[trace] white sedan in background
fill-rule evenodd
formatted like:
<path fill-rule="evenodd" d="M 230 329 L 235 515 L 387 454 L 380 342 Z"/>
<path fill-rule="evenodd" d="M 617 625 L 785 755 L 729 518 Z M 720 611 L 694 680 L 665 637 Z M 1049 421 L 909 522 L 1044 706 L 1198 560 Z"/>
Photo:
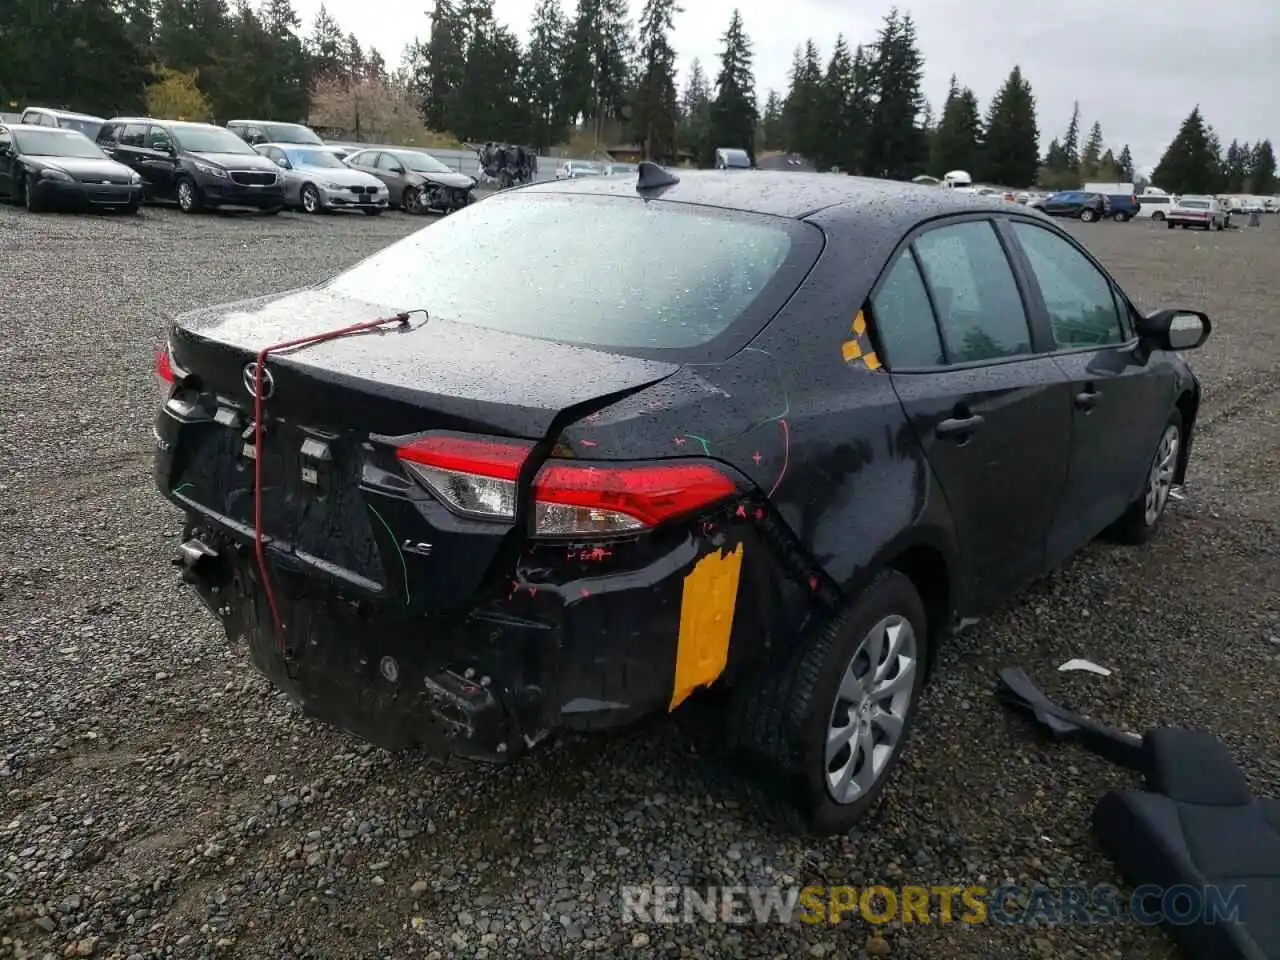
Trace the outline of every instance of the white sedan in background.
<path fill-rule="evenodd" d="M 599 164 L 581 161 L 566 161 L 557 168 L 555 175 L 556 179 L 570 179 L 588 176 L 599 176 L 603 173 Z"/>
<path fill-rule="evenodd" d="M 371 216 L 377 216 L 389 207 L 389 194 L 387 186 L 374 176 L 348 166 L 327 147 L 284 143 L 265 143 L 254 146 L 255 150 L 281 167 L 281 178 L 284 185 L 286 205 L 301 209 L 312 215 L 339 209 L 358 209 Z"/>

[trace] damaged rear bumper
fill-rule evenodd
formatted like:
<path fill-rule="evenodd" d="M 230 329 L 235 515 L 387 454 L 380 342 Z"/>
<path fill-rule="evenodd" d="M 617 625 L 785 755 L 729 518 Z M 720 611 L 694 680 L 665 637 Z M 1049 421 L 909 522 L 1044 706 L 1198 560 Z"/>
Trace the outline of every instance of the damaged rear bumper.
<path fill-rule="evenodd" d="M 523 557 L 516 577 L 495 597 L 462 614 L 447 616 L 398 614 L 383 603 L 347 595 L 303 572 L 290 571 L 286 557 L 272 557 L 269 576 L 287 636 L 278 638 L 250 544 L 194 517 L 174 562 L 233 642 L 245 643 L 254 666 L 311 717 L 392 751 L 416 746 L 436 755 L 451 754 L 492 761 L 512 760 L 558 730 L 611 728 L 677 706 L 693 689 L 719 680 L 764 639 L 793 630 L 802 591 L 788 586 L 758 542 L 746 552 L 740 539 L 731 548 L 724 537 L 674 536 L 660 551 L 646 545 L 644 559 L 601 557 L 599 547 L 583 551 L 581 578 L 539 583 L 537 572 L 564 565 L 568 545 L 540 547 Z"/>

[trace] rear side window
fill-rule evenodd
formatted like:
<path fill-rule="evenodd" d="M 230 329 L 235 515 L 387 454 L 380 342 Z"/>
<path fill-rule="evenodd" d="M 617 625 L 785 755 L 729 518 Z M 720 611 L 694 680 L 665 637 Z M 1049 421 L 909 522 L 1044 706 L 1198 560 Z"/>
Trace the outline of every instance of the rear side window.
<path fill-rule="evenodd" d="M 143 147 L 147 130 L 147 126 L 142 124 L 127 124 L 119 136 L 119 143 L 128 146 Z"/>
<path fill-rule="evenodd" d="M 928 293 L 910 249 L 900 254 L 878 291 L 871 299 L 872 319 L 890 369 L 898 369 L 935 366 L 944 363 L 944 354 Z"/>
<path fill-rule="evenodd" d="M 1115 344 L 1125 340 L 1111 283 L 1082 253 L 1064 239 L 1037 225 L 1015 221 L 1013 230 L 1026 254 L 1047 309 L 1055 343 L 1061 347 Z"/>
<path fill-rule="evenodd" d="M 1032 353 L 1030 330 L 1021 297 L 1010 265 L 992 224 L 986 221 L 971 221 L 937 228 L 920 235 L 915 242 L 915 249 L 933 297 L 949 363 L 960 363 L 996 359 Z"/>
<path fill-rule="evenodd" d="M 396 310 L 424 307 L 437 319 L 573 344 L 673 359 L 727 356 L 726 343 L 744 345 L 785 302 L 821 251 L 823 239 L 816 227 L 795 220 L 641 199 L 550 195 L 523 191 L 488 198 L 386 248 L 325 284 L 329 291 Z"/>

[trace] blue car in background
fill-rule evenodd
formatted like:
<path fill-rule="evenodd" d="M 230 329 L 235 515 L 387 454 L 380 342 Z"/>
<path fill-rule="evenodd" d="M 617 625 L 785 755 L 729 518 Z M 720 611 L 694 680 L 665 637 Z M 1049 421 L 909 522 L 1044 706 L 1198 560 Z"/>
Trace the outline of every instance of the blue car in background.
<path fill-rule="evenodd" d="M 1112 212 L 1109 199 L 1107 195 L 1079 190 L 1057 192 L 1044 200 L 1037 206 L 1041 211 L 1049 216 L 1079 219 L 1085 222 L 1095 222 L 1110 216 Z"/>

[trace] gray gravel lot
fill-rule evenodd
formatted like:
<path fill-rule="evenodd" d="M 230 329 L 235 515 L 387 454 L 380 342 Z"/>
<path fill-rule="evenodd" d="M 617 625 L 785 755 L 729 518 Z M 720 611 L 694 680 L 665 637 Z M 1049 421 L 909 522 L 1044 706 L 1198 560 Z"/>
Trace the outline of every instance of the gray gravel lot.
<path fill-rule="evenodd" d="M 310 283 L 422 225 L 414 218 L 198 217 L 151 209 L 138 218 L 32 216 L 0 206 L 0 959 L 74 956 L 304 958 L 581 956 L 860 957 L 870 930 L 856 921 L 834 926 L 622 925 L 620 884 L 907 883 L 1118 883 L 1115 871 L 1088 834 L 1092 801 L 1128 777 L 1078 749 L 1043 744 L 999 709 L 990 693 L 996 667 L 1016 661 L 1076 704 L 1136 730 L 1152 724 L 1207 724 L 1231 743 L 1260 791 L 1280 793 L 1280 381 L 1280 313 L 1273 285 L 1280 274 L 1280 216 L 1255 229 L 1205 235 L 1134 223 L 1073 227 L 1147 306 L 1203 306 L 1218 322 L 1214 336 L 1194 360 L 1207 391 L 1187 494 L 1154 542 L 1138 550 L 1096 545 L 984 626 L 946 648 L 901 773 L 876 820 L 852 838 L 818 843 L 768 834 L 738 806 L 705 715 L 696 708 L 619 735 L 566 739 L 506 770 L 388 756 L 299 718 L 223 639 L 169 565 L 182 524 L 152 487 L 150 427 L 159 395 L 152 355 L 170 315 L 190 307 Z M 1172 957 L 1164 935 L 1138 926 L 1029 927 L 893 926 L 868 946 L 894 957 Z M 1116 671 L 1109 679 L 1050 671 L 1071 656 L 1091 657 Z"/>

